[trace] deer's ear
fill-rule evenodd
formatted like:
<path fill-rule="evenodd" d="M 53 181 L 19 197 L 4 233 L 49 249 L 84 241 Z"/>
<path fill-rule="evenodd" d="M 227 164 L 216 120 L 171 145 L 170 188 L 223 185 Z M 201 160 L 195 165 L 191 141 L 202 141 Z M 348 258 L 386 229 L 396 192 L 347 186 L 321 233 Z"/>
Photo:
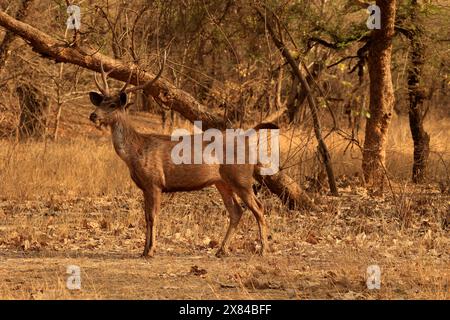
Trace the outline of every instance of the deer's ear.
<path fill-rule="evenodd" d="M 96 92 L 90 92 L 89 95 L 91 103 L 95 106 L 99 106 L 103 101 L 103 99 L 104 99 L 102 95 Z"/>
<path fill-rule="evenodd" d="M 119 97 L 119 99 L 120 107 L 125 108 L 127 105 L 128 101 L 128 97 L 127 93 L 123 92 L 120 92 Z"/>

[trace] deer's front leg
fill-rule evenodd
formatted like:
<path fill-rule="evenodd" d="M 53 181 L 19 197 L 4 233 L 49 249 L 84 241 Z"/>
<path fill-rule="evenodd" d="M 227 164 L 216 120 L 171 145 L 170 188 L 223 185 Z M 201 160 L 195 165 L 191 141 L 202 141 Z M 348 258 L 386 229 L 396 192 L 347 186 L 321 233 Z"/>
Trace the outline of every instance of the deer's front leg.
<path fill-rule="evenodd" d="M 156 242 L 156 225 L 160 207 L 161 190 L 156 189 L 144 191 L 144 205 L 146 225 L 146 236 L 145 245 L 143 253 L 143 257 L 152 257 L 154 253 Z"/>

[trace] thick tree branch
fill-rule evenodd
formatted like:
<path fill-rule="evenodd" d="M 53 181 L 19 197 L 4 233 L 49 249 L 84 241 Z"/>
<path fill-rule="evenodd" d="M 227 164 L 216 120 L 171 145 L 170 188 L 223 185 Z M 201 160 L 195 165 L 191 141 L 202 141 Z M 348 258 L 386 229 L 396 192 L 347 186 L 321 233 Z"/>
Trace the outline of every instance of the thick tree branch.
<path fill-rule="evenodd" d="M 365 32 L 366 33 L 350 35 L 349 37 L 340 39 L 333 43 L 315 36 L 309 38 L 307 43 L 308 47 L 312 48 L 313 47 L 313 43 L 316 43 L 328 48 L 336 50 L 341 50 L 346 48 L 350 45 L 355 42 L 365 42 L 369 40 L 370 36 Z"/>
<path fill-rule="evenodd" d="M 92 49 L 68 45 L 68 44 L 57 40 L 43 32 L 29 25 L 14 19 L 0 10 L 0 25 L 12 32 L 20 36 L 32 46 L 34 51 L 49 59 L 59 62 L 75 64 L 100 73 L 100 63 L 102 62 L 105 69 L 109 70 L 114 69 L 110 76 L 111 77 L 124 82 L 128 80 L 130 73 L 133 73 L 130 83 L 134 85 L 146 82 L 155 77 L 153 73 L 147 71 L 142 72 L 137 65 L 127 65 L 120 61 L 113 59 L 98 52 Z M 194 119 L 203 121 L 203 128 L 225 128 L 225 124 L 222 119 L 206 111 L 204 106 L 199 103 L 191 96 L 182 90 L 180 90 L 164 79 L 161 79 L 148 88 L 147 93 L 160 102 L 168 106 L 190 120 Z"/>

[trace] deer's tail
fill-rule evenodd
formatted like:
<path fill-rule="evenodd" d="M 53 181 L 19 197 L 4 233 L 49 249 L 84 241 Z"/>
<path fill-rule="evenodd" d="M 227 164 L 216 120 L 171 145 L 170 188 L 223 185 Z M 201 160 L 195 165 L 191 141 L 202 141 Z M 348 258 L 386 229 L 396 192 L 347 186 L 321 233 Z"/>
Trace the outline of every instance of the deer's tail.
<path fill-rule="evenodd" d="M 279 128 L 276 124 L 269 122 L 264 122 L 257 125 L 253 128 L 254 130 L 267 129 L 279 129 Z"/>
<path fill-rule="evenodd" d="M 276 124 L 269 122 L 264 122 L 257 125 L 252 129 L 256 131 L 263 129 L 275 130 L 279 130 L 279 128 Z M 267 171 L 267 170 L 266 166 L 262 164 L 258 161 L 258 162 L 254 168 L 254 176 L 263 174 L 263 170 Z M 269 164 L 272 169 L 273 174 L 279 171 L 279 167 L 278 169 L 279 164 L 275 164 Z M 259 145 L 259 140 L 257 140 L 257 145 Z M 276 168 L 274 167 L 272 166 L 276 166 Z"/>

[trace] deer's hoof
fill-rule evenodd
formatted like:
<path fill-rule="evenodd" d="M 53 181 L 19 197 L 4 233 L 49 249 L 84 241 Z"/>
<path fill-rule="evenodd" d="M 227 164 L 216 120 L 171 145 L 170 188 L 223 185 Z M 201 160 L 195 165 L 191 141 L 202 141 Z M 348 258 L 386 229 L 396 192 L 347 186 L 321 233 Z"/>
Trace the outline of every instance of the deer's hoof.
<path fill-rule="evenodd" d="M 141 256 L 144 258 L 150 259 L 148 258 L 153 258 L 154 254 L 154 251 L 152 250 L 148 251 L 150 250 L 144 250 L 144 251 Z"/>
<path fill-rule="evenodd" d="M 257 254 L 262 257 L 266 255 L 266 253 L 267 253 L 265 248 L 263 245 L 258 251 L 257 249 Z"/>

